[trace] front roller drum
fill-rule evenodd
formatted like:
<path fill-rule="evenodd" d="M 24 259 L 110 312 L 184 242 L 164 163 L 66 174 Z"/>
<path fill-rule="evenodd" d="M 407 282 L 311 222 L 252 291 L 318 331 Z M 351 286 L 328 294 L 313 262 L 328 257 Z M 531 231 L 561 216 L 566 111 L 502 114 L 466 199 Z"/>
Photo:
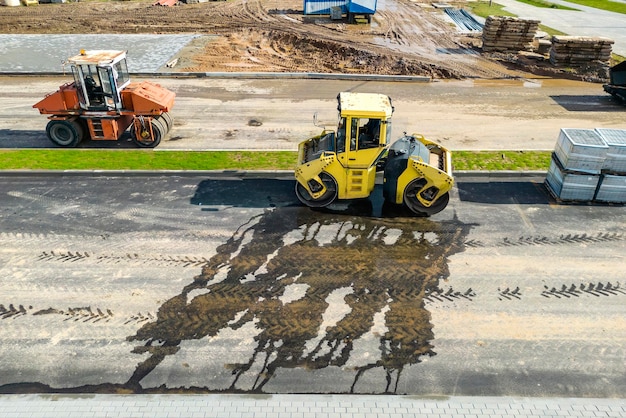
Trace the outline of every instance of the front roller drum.
<path fill-rule="evenodd" d="M 160 116 L 161 120 L 165 125 L 167 129 L 168 133 L 170 131 L 173 126 L 173 120 L 171 115 L 167 112 L 163 112 Z"/>
<path fill-rule="evenodd" d="M 429 206 L 423 205 L 417 197 L 418 193 L 422 193 L 422 197 L 428 197 L 429 190 L 422 190 L 426 183 L 426 179 L 416 179 L 409 183 L 405 189 L 403 196 L 403 201 L 406 207 L 412 212 L 421 216 L 430 216 L 440 212 L 446 208 L 449 202 L 449 193 L 445 193 L 442 195 Z"/>
<path fill-rule="evenodd" d="M 338 193 L 337 181 L 330 175 L 326 173 L 321 173 L 319 176 L 326 189 L 323 195 L 316 199 L 313 198 L 307 189 L 298 182 L 296 182 L 295 191 L 298 198 L 302 203 L 310 207 L 318 208 L 327 206 L 337 199 Z"/>
<path fill-rule="evenodd" d="M 146 117 L 140 116 L 135 118 L 133 122 L 133 126 L 131 130 L 131 136 L 133 140 L 139 147 L 148 148 L 153 148 L 159 145 L 163 137 L 165 137 L 171 127 L 171 118 L 168 113 L 167 117 L 160 116 L 152 117 Z"/>

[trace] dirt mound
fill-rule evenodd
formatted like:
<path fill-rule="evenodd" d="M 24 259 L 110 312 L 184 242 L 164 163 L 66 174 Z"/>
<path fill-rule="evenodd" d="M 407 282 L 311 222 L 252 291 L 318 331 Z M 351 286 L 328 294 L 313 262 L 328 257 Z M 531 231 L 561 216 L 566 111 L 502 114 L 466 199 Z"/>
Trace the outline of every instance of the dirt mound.
<path fill-rule="evenodd" d="M 480 35 L 462 35 L 445 19 L 443 12 L 424 3 L 407 0 L 389 0 L 380 5 L 370 24 L 352 25 L 332 20 L 327 16 L 303 16 L 301 0 L 234 0 L 227 2 L 213 2 L 197 4 L 184 4 L 173 7 L 155 6 L 145 1 L 113 2 L 85 2 L 58 4 L 42 4 L 35 7 L 0 7 L 0 33 L 48 34 L 93 33 L 191 33 L 214 35 L 202 48 L 185 48 L 175 70 L 204 72 L 221 71 L 356 73 L 429 76 L 433 78 L 509 78 L 529 75 L 525 66 L 488 58 L 479 53 Z"/>
<path fill-rule="evenodd" d="M 179 70 L 192 72 L 213 71 L 235 72 L 246 71 L 295 72 L 302 71 L 324 73 L 383 74 L 394 75 L 419 75 L 437 78 L 458 78 L 462 76 L 447 69 L 422 63 L 417 59 L 411 59 L 389 54 L 382 54 L 362 48 L 354 47 L 337 41 L 329 40 L 311 39 L 301 34 L 267 30 L 259 31 L 249 28 L 225 35 L 206 44 L 203 53 L 196 54 Z"/>

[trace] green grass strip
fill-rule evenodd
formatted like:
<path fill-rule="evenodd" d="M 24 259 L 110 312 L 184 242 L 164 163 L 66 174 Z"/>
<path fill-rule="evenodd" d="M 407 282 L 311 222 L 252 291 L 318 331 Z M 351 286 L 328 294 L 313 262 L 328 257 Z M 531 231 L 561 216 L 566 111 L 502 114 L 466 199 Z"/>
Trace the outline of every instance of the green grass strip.
<path fill-rule="evenodd" d="M 265 152 L 243 151 L 223 152 L 197 151 L 163 151 L 141 150 L 75 150 L 6 150 L 0 151 L 0 169 L 7 170 L 190 170 L 269 169 L 293 169 L 296 159 L 296 152 Z"/>
<path fill-rule="evenodd" d="M 0 150 L 0 170 L 183 170 L 187 171 L 208 170 L 294 170 L 298 154 L 293 151 L 164 151 L 142 150 L 113 150 L 59 149 L 30 150 Z M 489 171 L 512 170 L 548 170 L 551 152 L 546 151 L 457 151 L 452 153 L 454 170 L 485 170 Z"/>
<path fill-rule="evenodd" d="M 577 11 L 578 9 L 573 8 L 541 0 L 517 0 L 517 1 L 537 7 L 544 8 L 549 8 L 562 10 L 566 10 Z"/>
<path fill-rule="evenodd" d="M 472 171 L 523 171 L 548 170 L 550 163 L 551 155 L 551 151 L 457 151 L 452 153 L 453 165 L 455 170 Z"/>
<path fill-rule="evenodd" d="M 568 2 L 585 6 L 608 11 L 617 13 L 626 14 L 626 3 L 619 2 L 608 0 L 567 0 Z"/>
<path fill-rule="evenodd" d="M 484 1 L 478 1 L 476 2 L 468 2 L 467 7 L 471 9 L 472 13 L 476 15 L 481 17 L 486 18 L 491 15 L 496 16 L 508 16 L 515 17 L 516 15 L 512 13 L 505 11 L 503 5 L 498 4 L 494 2 Z"/>

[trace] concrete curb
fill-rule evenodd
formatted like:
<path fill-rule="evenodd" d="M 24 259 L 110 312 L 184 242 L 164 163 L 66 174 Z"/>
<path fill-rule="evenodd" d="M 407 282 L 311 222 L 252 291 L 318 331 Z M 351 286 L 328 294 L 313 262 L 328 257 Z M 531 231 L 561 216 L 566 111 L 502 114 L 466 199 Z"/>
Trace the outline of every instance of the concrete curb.
<path fill-rule="evenodd" d="M 33 177 L 44 176 L 67 177 L 84 177 L 113 176 L 136 177 L 167 176 L 192 177 L 202 177 L 200 176 L 227 178 L 266 178 L 293 179 L 295 173 L 291 170 L 196 170 L 192 171 L 186 170 L 164 170 L 160 171 L 142 170 L 0 170 L 0 177 Z M 505 181 L 509 179 L 540 177 L 545 177 L 547 171 L 456 171 L 453 176 L 458 179 L 476 178 L 485 179 L 491 179 L 495 181 Z"/>
<path fill-rule="evenodd" d="M 131 73 L 131 77 L 144 78 L 209 78 L 218 79 L 222 78 L 227 79 L 310 79 L 343 80 L 378 81 L 395 82 L 416 82 L 427 83 L 432 81 L 431 77 L 421 76 L 386 75 L 368 74 L 315 73 L 278 73 L 270 72 L 266 73 L 208 72 L 200 72 L 196 73 L 190 72 L 141 72 L 139 73 Z M 0 72 L 0 76 L 16 76 L 27 77 L 31 76 L 42 77 L 71 76 L 71 73 L 58 71 L 60 72 L 40 72 L 36 73 L 28 72 Z"/>

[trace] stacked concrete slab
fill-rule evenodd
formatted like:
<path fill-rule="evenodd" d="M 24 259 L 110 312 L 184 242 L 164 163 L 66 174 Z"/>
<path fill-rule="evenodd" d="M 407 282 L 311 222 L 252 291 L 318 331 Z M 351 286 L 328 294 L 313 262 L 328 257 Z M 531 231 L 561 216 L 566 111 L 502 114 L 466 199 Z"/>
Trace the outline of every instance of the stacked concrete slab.
<path fill-rule="evenodd" d="M 526 19 L 504 16 L 489 16 L 486 20 L 484 25 L 482 38 L 483 42 L 483 51 L 488 52 L 502 52 L 528 50 L 532 49 L 533 41 L 540 22 L 537 20 Z"/>
<path fill-rule="evenodd" d="M 546 184 L 550 192 L 557 198 L 564 201 L 626 203 L 626 130 L 612 129 L 561 129 L 546 178 Z"/>
<path fill-rule="evenodd" d="M 612 129 L 595 129 L 608 146 L 607 155 L 603 164 L 601 182 L 598 192 L 595 200 L 609 202 L 626 202 L 626 130 Z"/>
<path fill-rule="evenodd" d="M 608 147 L 607 154 L 602 169 L 607 172 L 620 173 L 626 173 L 626 130 L 616 129 L 601 128 L 595 130 L 605 142 Z"/>
<path fill-rule="evenodd" d="M 550 50 L 550 62 L 557 66 L 568 66 L 575 67 L 587 65 L 592 62 L 599 62 L 608 64 L 611 54 L 614 41 L 610 39 L 602 37 L 566 36 L 555 36 L 552 37 L 552 46 Z"/>

